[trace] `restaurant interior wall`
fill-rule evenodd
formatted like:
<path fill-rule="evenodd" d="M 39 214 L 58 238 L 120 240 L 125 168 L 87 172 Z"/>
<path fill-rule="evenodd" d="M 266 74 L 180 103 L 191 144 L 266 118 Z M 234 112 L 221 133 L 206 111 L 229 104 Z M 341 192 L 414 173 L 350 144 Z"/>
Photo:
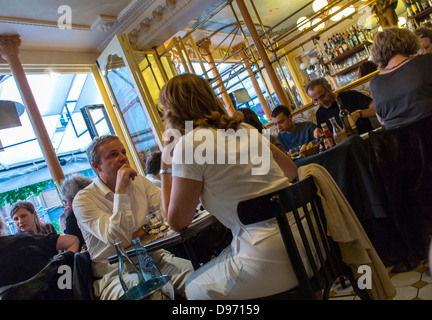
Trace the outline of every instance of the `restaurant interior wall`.
<path fill-rule="evenodd" d="M 212 77 L 194 69 L 203 70 L 203 65 L 207 73 L 211 71 L 205 63 L 205 57 L 196 49 L 196 44 L 206 37 L 211 39 L 211 52 L 217 65 L 218 72 L 222 74 L 223 86 L 212 81 L 216 91 L 220 96 L 219 86 L 231 93 L 240 87 L 231 87 L 229 83 L 230 79 L 224 72 L 227 67 L 223 65 L 230 62 L 233 66 L 239 63 L 234 56 L 230 56 L 231 49 L 236 42 L 244 40 L 249 46 L 250 59 L 255 65 L 255 74 L 262 79 L 260 83 L 264 93 L 274 91 L 257 54 L 254 49 L 253 41 L 247 35 L 248 31 L 244 26 L 235 34 L 230 34 L 229 30 L 222 28 L 216 32 L 202 28 L 193 29 L 197 25 L 193 20 L 188 27 L 175 34 L 162 48 L 157 49 L 165 54 L 169 53 L 177 61 L 173 63 L 181 66 L 177 68 L 178 73 L 191 71 L 209 78 Z M 311 30 L 303 36 L 293 41 L 274 56 L 268 51 L 268 56 L 277 60 L 273 65 L 279 77 L 280 81 L 284 84 L 285 90 L 293 103 L 293 108 L 297 114 L 301 113 L 301 107 L 312 102 L 303 89 L 307 81 L 299 67 L 299 59 L 305 52 L 316 51 L 322 48 L 322 43 L 333 33 L 342 31 L 351 26 L 360 18 L 367 18 L 367 23 L 372 25 L 373 33 L 377 28 L 376 17 L 369 11 L 365 10 L 365 4 L 369 4 L 374 1 L 364 2 L 360 1 L 342 1 L 342 3 L 356 3 L 356 8 L 363 8 L 363 11 L 357 12 L 342 22 L 338 22 L 336 27 L 327 27 L 321 34 L 319 40 L 314 43 L 313 38 L 316 32 Z M 260 8 L 256 8 L 254 19 L 257 27 L 260 31 L 273 26 L 260 26 Z M 277 104 L 271 92 L 267 97 L 271 109 Z M 396 10 L 398 14 L 403 13 L 405 9 L 403 4 L 401 0 Z M 256 96 L 254 90 L 250 90 L 250 86 L 246 86 L 250 96 Z M 215 37 L 224 38 L 225 43 L 213 41 Z M 230 6 L 235 8 L 235 2 L 231 3 L 227 1 L 225 10 Z M 247 77 L 243 77 L 238 83 L 247 82 Z M 334 88 L 338 89 L 342 86 L 334 83 Z M 263 113 L 260 109 L 256 108 L 260 117 Z M 208 17 L 214 12 L 205 12 Z M 191 68 L 190 65 L 198 65 L 198 68 Z M 220 13 L 218 11 L 215 15 L 216 19 Z M 262 118 L 264 123 L 269 119 Z M 279 58 L 287 52 L 285 57 Z M 164 51 L 167 47 L 171 50 Z M 253 109 L 256 103 L 252 103 Z M 240 14 L 237 19 L 241 20 Z M 293 29 L 295 24 L 290 25 Z M 257 100 L 252 97 L 251 101 Z"/>
<path fill-rule="evenodd" d="M 198 28 L 194 22 L 190 23 L 189 28 L 186 28 L 177 33 L 171 40 L 166 42 L 165 47 L 160 50 L 166 53 L 170 53 L 174 58 L 178 73 L 187 71 L 196 73 L 204 76 L 210 80 L 214 87 L 217 94 L 222 95 L 224 91 L 235 97 L 234 91 L 246 89 L 251 99 L 249 106 L 256 110 L 264 123 L 270 120 L 264 117 L 264 113 L 258 101 L 256 92 L 248 82 L 251 76 L 246 73 L 246 68 L 241 70 L 242 66 L 241 61 L 233 49 L 240 42 L 244 42 L 249 46 L 252 42 L 251 38 L 247 36 L 248 31 L 240 20 L 227 26 L 222 27 L 218 30 L 206 30 Z M 253 71 L 258 81 L 260 87 L 260 91 L 266 96 L 266 104 L 272 109 L 278 102 L 265 70 L 259 62 L 257 54 L 251 44 L 248 48 Z M 211 40 L 210 50 L 212 57 L 215 62 L 220 77 L 214 75 L 213 70 L 206 62 L 206 54 L 199 49 L 200 45 L 205 40 Z M 288 92 L 294 105 L 302 103 L 301 97 Z M 285 78 L 292 78 L 288 70 L 284 68 Z M 224 10 L 231 10 L 229 3 L 225 3 L 226 7 Z M 215 12 L 206 12 L 206 16 L 210 17 Z M 213 20 L 219 21 L 217 18 L 219 13 L 218 11 Z M 222 79 L 223 84 L 217 83 L 218 79 Z M 281 76 L 281 82 L 285 80 Z M 202 23 L 201 19 L 196 19 Z M 206 23 L 210 25 L 211 21 Z"/>
<path fill-rule="evenodd" d="M 329 29 L 325 29 L 322 34 L 319 35 L 319 39 L 314 43 L 312 39 L 316 33 L 311 27 L 309 32 L 306 36 L 311 38 L 311 40 L 288 54 L 288 58 L 295 67 L 295 72 L 299 75 L 302 80 L 301 86 L 304 87 L 310 79 L 306 76 L 305 71 L 300 69 L 300 64 L 304 60 L 304 55 L 309 55 L 309 60 L 311 56 L 315 56 L 324 49 L 323 42 L 325 41 L 331 36 L 336 33 L 344 31 L 355 24 L 359 25 L 363 24 L 367 28 L 371 30 L 372 34 L 375 34 L 378 30 L 379 26 L 375 15 L 369 11 L 367 7 L 361 6 L 363 2 L 358 2 L 358 6 L 360 9 L 355 14 L 341 22 L 341 23 L 334 27 Z M 402 1 L 399 1 L 396 10 L 398 16 L 406 18 L 406 12 L 405 7 Z M 297 46 L 304 41 L 304 38 L 300 38 L 292 43 L 292 44 L 284 50 L 288 51 L 293 47 Z M 335 90 L 343 86 L 335 84 Z M 309 97 L 307 103 L 311 102 Z"/>

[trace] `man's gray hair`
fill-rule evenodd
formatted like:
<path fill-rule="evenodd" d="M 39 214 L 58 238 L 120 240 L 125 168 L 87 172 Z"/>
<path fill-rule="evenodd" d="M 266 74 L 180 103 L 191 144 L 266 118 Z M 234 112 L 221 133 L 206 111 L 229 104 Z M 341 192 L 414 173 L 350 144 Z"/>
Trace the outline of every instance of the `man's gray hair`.
<path fill-rule="evenodd" d="M 86 152 L 88 161 L 89 161 L 90 165 L 94 162 L 96 163 L 100 163 L 100 158 L 97 151 L 98 147 L 106 143 L 116 140 L 120 141 L 119 137 L 114 135 L 105 135 L 103 136 L 94 138 L 91 144 L 88 148 Z"/>
<path fill-rule="evenodd" d="M 61 193 L 64 201 L 72 201 L 76 194 L 82 189 L 83 189 L 93 182 L 92 181 L 92 180 L 86 177 L 79 175 L 77 175 L 67 180 L 62 184 L 61 189 Z"/>
<path fill-rule="evenodd" d="M 332 90 L 332 88 L 330 84 L 326 79 L 321 77 L 310 81 L 306 86 L 305 89 L 305 91 L 308 95 L 308 91 L 313 89 L 314 87 L 318 85 L 322 86 L 325 90 L 330 91 Z"/>

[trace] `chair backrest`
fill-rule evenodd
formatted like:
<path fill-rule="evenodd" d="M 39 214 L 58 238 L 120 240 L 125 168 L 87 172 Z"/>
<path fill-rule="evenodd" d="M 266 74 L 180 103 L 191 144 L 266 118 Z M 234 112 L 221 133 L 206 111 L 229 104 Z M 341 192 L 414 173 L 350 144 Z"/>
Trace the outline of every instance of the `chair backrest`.
<path fill-rule="evenodd" d="M 94 292 L 93 283 L 95 279 L 93 275 L 92 268 L 92 261 L 90 255 L 88 251 L 81 252 L 75 253 L 74 258 L 73 281 L 73 295 L 75 300 L 98 300 Z"/>
<path fill-rule="evenodd" d="M 66 288 L 60 289 L 58 285 L 58 281 L 61 274 L 59 274 L 59 267 L 66 265 L 72 268 L 73 264 L 73 253 L 69 251 L 57 255 L 39 272 L 31 278 L 25 281 L 11 285 L 5 286 L 0 288 L 0 300 L 72 300 L 72 290 Z"/>
<path fill-rule="evenodd" d="M 273 218 L 277 219 L 283 241 L 299 284 L 300 289 L 305 299 L 317 299 L 317 292 L 323 292 L 323 298 L 327 300 L 331 288 L 335 280 L 343 276 L 347 277 L 356 291 L 364 299 L 368 299 L 358 289 L 350 269 L 342 261 L 338 246 L 327 234 L 327 225 L 320 198 L 317 194 L 317 189 L 314 182 L 313 177 L 309 177 L 288 187 L 272 193 L 252 199 L 240 202 L 237 207 L 237 211 L 240 221 L 246 225 Z M 292 228 L 286 217 L 292 214 L 307 256 L 310 268 L 305 268 L 299 249 L 299 244 L 296 243 Z M 312 269 L 313 275 L 309 276 L 306 269 Z M 302 218 L 306 220 L 307 229 L 302 222 Z"/>

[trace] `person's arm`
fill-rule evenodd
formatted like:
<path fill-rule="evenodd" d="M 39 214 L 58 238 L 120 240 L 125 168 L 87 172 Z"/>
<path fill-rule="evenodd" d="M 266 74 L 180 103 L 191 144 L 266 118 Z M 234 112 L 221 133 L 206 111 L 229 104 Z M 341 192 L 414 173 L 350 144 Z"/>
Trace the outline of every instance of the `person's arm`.
<path fill-rule="evenodd" d="M 137 227 L 134 216 L 132 212 L 130 198 L 128 194 L 114 194 L 113 207 L 112 211 L 103 203 L 96 191 L 92 190 L 85 190 L 85 192 L 78 193 L 73 202 L 73 209 L 81 229 L 91 234 L 99 240 L 108 245 L 112 244 L 114 239 L 120 239 L 126 245 L 130 243 L 132 239 L 132 234 L 136 231 Z"/>
<path fill-rule="evenodd" d="M 162 207 L 168 224 L 173 231 L 180 231 L 186 228 L 191 222 L 194 216 L 196 208 L 199 202 L 199 197 L 202 187 L 202 182 L 200 181 L 178 177 L 172 177 L 172 173 L 169 172 L 172 168 L 170 160 L 172 160 L 174 148 L 176 141 L 171 140 L 166 142 L 162 154 L 161 169 L 169 171 L 160 175 L 161 179 Z"/>
<path fill-rule="evenodd" d="M 168 224 L 173 231 L 180 231 L 188 227 L 192 221 L 195 214 L 195 210 L 199 202 L 199 198 L 202 187 L 202 182 L 200 181 L 178 177 L 172 177 L 171 174 L 165 174 L 161 176 L 167 176 L 162 179 L 163 204 Z"/>
<path fill-rule="evenodd" d="M 356 110 L 351 113 L 351 116 L 354 122 L 355 122 L 360 118 L 366 118 L 371 117 L 376 115 L 375 112 L 373 101 L 369 104 L 369 105 L 367 109 L 360 109 Z"/>
<path fill-rule="evenodd" d="M 283 152 L 272 144 L 270 144 L 270 149 L 273 155 L 273 157 L 276 162 L 282 170 L 284 174 L 288 179 L 290 181 L 294 180 L 297 176 L 298 175 L 297 168 L 297 167 L 290 157 Z"/>
<path fill-rule="evenodd" d="M 58 240 L 57 238 L 56 250 L 61 250 L 70 251 L 75 253 L 78 252 L 79 246 L 79 241 L 77 237 L 72 235 L 59 235 Z"/>

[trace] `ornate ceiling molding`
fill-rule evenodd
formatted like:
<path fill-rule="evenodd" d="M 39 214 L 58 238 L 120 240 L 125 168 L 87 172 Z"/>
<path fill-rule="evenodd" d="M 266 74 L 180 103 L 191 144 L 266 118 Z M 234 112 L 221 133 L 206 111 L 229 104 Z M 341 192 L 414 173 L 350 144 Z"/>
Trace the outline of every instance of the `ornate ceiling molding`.
<path fill-rule="evenodd" d="M 133 23 L 127 32 L 128 37 L 134 50 L 148 50 L 154 47 L 162 44 L 172 36 L 179 30 L 179 26 L 183 27 L 180 22 L 184 13 L 188 12 L 193 7 L 198 5 L 198 3 L 202 4 L 210 1 L 194 0 L 163 0 L 157 2 L 158 6 L 154 8 L 151 12 L 147 12 L 139 18 L 140 23 Z M 191 21 L 181 21 L 186 25 Z M 172 28 L 174 24 L 176 27 Z"/>
<path fill-rule="evenodd" d="M 136 0 L 131 3 L 128 7 L 123 10 L 117 18 L 117 22 L 113 25 L 109 31 L 109 33 L 106 38 L 102 41 L 96 49 L 102 52 L 112 39 L 115 34 L 124 33 L 126 29 L 130 26 L 130 24 L 135 22 L 141 15 L 150 9 L 155 2 L 164 0 Z"/>
<path fill-rule="evenodd" d="M 117 17 L 114 16 L 100 15 L 96 21 L 95 21 L 91 27 L 91 30 L 108 31 L 117 21 Z"/>
<path fill-rule="evenodd" d="M 18 24 L 43 27 L 59 28 L 58 21 L 50 21 L 33 19 L 21 18 L 4 16 L 0 16 L 0 22 L 15 24 Z M 90 31 L 92 28 L 88 25 L 76 24 L 72 24 L 71 27 L 73 30 L 77 30 Z"/>
<path fill-rule="evenodd" d="M 19 35 L 11 35 L 6 36 L 2 35 L 4 36 L 0 36 L 0 56 L 5 60 L 7 59 L 6 56 L 11 55 L 18 55 L 19 53 L 19 48 L 21 44 L 21 40 Z"/>

